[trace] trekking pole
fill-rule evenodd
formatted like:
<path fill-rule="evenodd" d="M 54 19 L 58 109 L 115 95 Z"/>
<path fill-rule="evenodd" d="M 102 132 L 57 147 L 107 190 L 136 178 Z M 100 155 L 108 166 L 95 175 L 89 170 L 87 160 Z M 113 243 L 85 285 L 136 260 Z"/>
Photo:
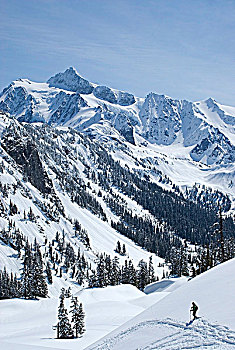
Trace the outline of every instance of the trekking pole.
<path fill-rule="evenodd" d="M 191 321 L 191 314 L 192 310 L 190 308 L 190 323 Z"/>

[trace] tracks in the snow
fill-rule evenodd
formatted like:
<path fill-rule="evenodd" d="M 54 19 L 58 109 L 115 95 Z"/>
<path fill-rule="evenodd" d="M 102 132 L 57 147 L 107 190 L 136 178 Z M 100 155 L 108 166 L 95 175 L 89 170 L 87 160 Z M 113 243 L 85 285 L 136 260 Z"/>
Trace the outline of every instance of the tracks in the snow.
<path fill-rule="evenodd" d="M 235 349 L 235 332 L 226 327 L 214 324 L 210 324 L 207 320 L 198 320 L 190 326 L 186 326 L 185 323 L 169 319 L 165 320 L 153 320 L 142 322 L 126 330 L 121 332 L 115 336 L 107 339 L 94 347 L 88 348 L 91 350 L 126 350 L 174 350 L 188 350 L 193 349 L 204 350 L 221 349 L 226 350 Z"/>

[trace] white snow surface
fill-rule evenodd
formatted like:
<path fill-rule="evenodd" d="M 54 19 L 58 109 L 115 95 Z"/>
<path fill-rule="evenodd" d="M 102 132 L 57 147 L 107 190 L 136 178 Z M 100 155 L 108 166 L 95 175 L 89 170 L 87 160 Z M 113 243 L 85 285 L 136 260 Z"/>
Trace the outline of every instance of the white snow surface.
<path fill-rule="evenodd" d="M 164 298 L 108 335 L 98 342 L 87 348 L 87 350 L 118 350 L 125 349 L 132 350 L 136 349 L 140 350 L 161 349 L 173 350 L 192 349 L 235 349 L 235 315 L 234 300 L 235 280 L 234 276 L 235 262 L 235 258 L 208 271 L 193 279 Z M 189 311 L 192 301 L 195 301 L 199 308 L 198 316 L 201 318 L 189 323 L 190 317 Z"/>
<path fill-rule="evenodd" d="M 144 310 L 158 299 L 147 296 L 136 288 L 130 285 L 122 285 L 113 287 L 86 289 L 76 292 L 76 286 L 72 287 L 72 292 L 83 304 L 86 315 L 86 331 L 82 338 L 70 340 L 60 340 L 56 339 L 56 332 L 51 327 L 57 323 L 57 310 L 59 303 L 59 299 L 55 297 L 35 301 L 18 299 L 0 301 L 0 346 L 1 350 L 17 350 L 28 349 L 64 349 L 82 349 L 99 339 L 131 318 Z M 61 279 L 57 278 L 56 282 L 59 288 L 63 286 Z M 65 303 L 69 309 L 69 303 L 66 298 Z"/>

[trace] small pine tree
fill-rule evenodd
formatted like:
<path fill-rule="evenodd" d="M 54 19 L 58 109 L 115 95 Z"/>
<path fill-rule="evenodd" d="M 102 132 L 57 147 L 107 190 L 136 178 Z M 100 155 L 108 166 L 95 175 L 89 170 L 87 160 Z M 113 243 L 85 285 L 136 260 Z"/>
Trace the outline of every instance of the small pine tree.
<path fill-rule="evenodd" d="M 121 281 L 123 284 L 127 284 L 130 283 L 129 271 L 128 262 L 129 261 L 125 260 L 125 264 L 122 268 L 122 276 Z"/>
<path fill-rule="evenodd" d="M 129 283 L 135 286 L 136 286 L 137 282 L 137 280 L 136 271 L 132 261 L 130 260 L 128 264 L 129 274 Z"/>
<path fill-rule="evenodd" d="M 57 323 L 58 331 L 58 337 L 64 339 L 73 338 L 73 333 L 69 319 L 67 310 L 64 305 L 64 294 L 62 293 L 60 297 L 60 304 L 58 310 L 58 325 Z"/>
<path fill-rule="evenodd" d="M 80 303 L 78 311 L 78 315 L 79 319 L 78 320 L 78 324 L 77 329 L 78 327 L 78 332 L 81 336 L 85 331 L 85 321 L 84 323 L 85 314 L 83 310 L 83 306 L 82 303 Z"/>
<path fill-rule="evenodd" d="M 23 265 L 22 280 L 22 288 L 21 293 L 25 299 L 30 299 L 34 297 L 35 297 L 34 287 L 33 286 L 34 282 L 33 280 L 32 263 L 32 254 L 30 249 L 28 245 L 26 245 L 25 249 L 25 253 Z"/>
<path fill-rule="evenodd" d="M 124 243 L 123 245 L 121 255 L 124 255 L 122 256 L 126 255 L 126 247 Z"/>
<path fill-rule="evenodd" d="M 99 260 L 97 266 L 97 271 L 96 273 L 97 277 L 97 281 L 98 287 L 103 287 L 107 285 L 106 280 L 107 280 L 104 257 L 102 253 L 99 257 Z"/>
<path fill-rule="evenodd" d="M 121 246 L 120 241 L 118 241 L 116 247 L 115 251 L 119 254 L 121 253 Z"/>
<path fill-rule="evenodd" d="M 148 283 L 149 281 L 148 272 L 148 268 L 147 264 L 144 260 L 140 260 L 139 265 L 138 263 L 138 267 L 137 278 L 138 288 L 143 291 L 145 287 Z"/>
<path fill-rule="evenodd" d="M 114 286 L 115 285 L 119 285 L 120 283 L 121 277 L 121 273 L 119 263 L 119 259 L 115 256 L 113 260 L 112 261 L 112 267 L 110 277 L 110 284 Z"/>
<path fill-rule="evenodd" d="M 88 279 L 88 284 L 89 288 L 92 288 L 97 287 L 97 277 L 95 271 L 92 271 L 92 272 Z"/>
<path fill-rule="evenodd" d="M 72 315 L 72 326 L 75 331 L 75 336 L 77 339 L 79 335 L 80 323 L 80 312 L 79 308 L 78 301 L 77 297 L 73 297 L 72 299 L 72 303 L 70 312 Z"/>
<path fill-rule="evenodd" d="M 148 273 L 149 277 L 149 283 L 152 283 L 156 281 L 154 269 L 152 260 L 152 256 L 150 256 L 149 259 Z"/>
<path fill-rule="evenodd" d="M 47 262 L 46 271 L 48 282 L 50 284 L 52 284 L 53 281 L 52 278 L 51 266 L 49 262 Z"/>
<path fill-rule="evenodd" d="M 45 278 L 43 274 L 43 268 L 41 255 L 40 250 L 37 254 L 36 252 L 33 259 L 33 268 L 32 266 L 33 274 L 33 285 L 34 295 L 36 296 L 43 297 L 47 297 L 48 291 L 47 284 Z"/>

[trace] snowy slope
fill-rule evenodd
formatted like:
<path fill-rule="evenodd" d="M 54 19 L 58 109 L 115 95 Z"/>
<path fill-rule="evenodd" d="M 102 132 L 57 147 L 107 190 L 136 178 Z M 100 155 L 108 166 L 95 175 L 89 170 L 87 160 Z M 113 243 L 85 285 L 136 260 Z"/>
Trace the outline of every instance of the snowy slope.
<path fill-rule="evenodd" d="M 164 264 L 164 260 L 142 248 L 116 230 L 111 225 L 111 220 L 118 221 L 119 217 L 112 212 L 103 198 L 97 195 L 98 191 L 104 192 L 96 181 L 88 180 L 84 172 L 85 166 L 92 163 L 89 153 L 90 151 L 87 142 L 77 135 L 76 147 L 71 146 L 69 158 L 65 156 L 64 149 L 68 149 L 65 141 L 73 136 L 65 129 L 57 132 L 59 136 L 54 141 L 57 145 L 57 153 L 54 154 L 55 160 L 49 156 L 49 152 L 42 150 L 40 155 L 44 173 L 34 162 L 32 166 L 36 168 L 36 178 L 45 177 L 50 183 L 51 193 L 44 193 L 37 188 L 30 181 L 25 175 L 20 166 L 9 156 L 4 147 L 0 147 L 0 172 L 1 190 L 0 203 L 1 207 L 0 226 L 0 269 L 6 267 L 8 272 L 13 272 L 19 276 L 22 271 L 23 256 L 24 250 L 22 246 L 21 257 L 8 238 L 4 237 L 4 232 L 14 237 L 14 232 L 17 231 L 32 243 L 36 239 L 40 246 L 44 258 L 44 262 L 46 266 L 49 245 L 52 244 L 54 257 L 58 252 L 58 246 L 55 242 L 56 233 L 59 232 L 60 237 L 64 234 L 66 244 L 70 244 L 76 255 L 79 248 L 91 268 L 95 267 L 98 254 L 107 254 L 113 258 L 117 256 L 122 266 L 126 259 L 131 259 L 136 267 L 141 259 L 147 262 L 152 255 L 156 275 L 162 277 L 163 271 L 167 272 L 169 268 Z M 84 194 L 89 195 L 91 200 L 96 202 L 92 205 L 88 203 L 80 205 L 75 201 L 72 194 L 62 187 L 62 183 L 56 175 L 60 172 L 67 176 L 72 174 L 76 163 L 75 182 L 81 181 L 82 187 L 86 187 L 89 181 L 89 186 Z M 2 114 L 0 119 L 3 132 L 6 127 L 14 134 L 8 135 L 7 140 L 18 140 L 19 136 L 23 137 L 23 142 L 14 144 L 14 151 L 21 156 L 23 144 L 30 142 L 30 137 L 25 128 L 15 120 Z M 53 285 L 49 287 L 49 296 L 58 296 L 60 289 L 57 284 L 60 266 L 63 271 L 62 277 L 63 283 L 67 286 L 71 281 L 79 291 L 80 287 L 77 283 L 75 278 L 71 278 L 72 269 L 64 270 L 64 257 L 61 257 L 62 261 L 53 267 Z M 90 249 L 85 245 L 80 236 L 76 234 L 74 226 L 75 219 L 80 223 L 82 229 L 86 231 L 90 242 Z M 130 199 L 127 204 L 132 211 L 141 216 L 151 215 L 145 210 Z M 122 256 L 115 251 L 118 240 L 121 245 L 125 244 L 126 254 Z M 17 213 L 11 213 L 9 208 L 12 202 L 17 208 Z M 34 214 L 36 220 L 30 220 L 28 215 L 30 208 Z M 40 134 L 40 124 L 36 124 L 34 130 Z M 53 128 L 48 129 L 54 139 L 55 133 Z M 59 155 L 63 161 L 60 165 L 56 164 Z M 100 209 L 95 211 L 94 205 L 100 205 Z M 51 148 L 52 142 L 48 133 L 48 140 Z M 40 139 L 41 144 L 45 147 L 44 141 Z M 106 219 L 99 212 L 104 212 Z M 2 135 L 2 146 L 5 141 Z M 66 173 L 68 167 L 71 170 Z M 45 129 L 43 135 L 46 135 Z M 127 196 L 122 196 L 127 199 Z"/>
<path fill-rule="evenodd" d="M 51 327 L 57 323 L 57 309 L 59 302 L 58 298 L 52 297 L 48 299 L 36 301 L 18 300 L 5 300 L 1 301 L 0 336 L 1 349 L 6 350 L 12 349 L 17 350 L 21 350 L 25 345 L 25 349 L 31 348 L 48 349 L 83 349 L 119 326 L 142 311 L 148 306 L 154 303 L 154 299 L 141 292 L 134 287 L 129 285 L 120 285 L 122 286 L 109 287 L 102 289 L 85 289 L 77 293 L 75 292 L 75 288 L 71 289 L 78 298 L 83 303 L 86 315 L 86 332 L 81 339 L 67 340 L 59 340 L 55 339 L 56 333 Z M 64 286 L 58 281 L 60 287 Z"/>
<path fill-rule="evenodd" d="M 97 343 L 86 349 L 140 349 L 189 349 L 193 348 L 206 349 L 231 349 L 235 348 L 235 311 L 233 304 L 235 285 L 234 274 L 235 258 L 206 272 L 195 278 L 152 306 L 151 307 L 116 330 Z M 193 300 L 199 305 L 199 310 L 198 314 L 201 318 L 187 325 L 189 321 L 189 310 Z"/>
<path fill-rule="evenodd" d="M 56 232 L 65 232 L 66 241 L 70 243 L 74 249 L 80 248 L 86 258 L 92 261 L 96 258 L 96 253 L 106 253 L 113 257 L 117 255 L 115 249 L 117 241 L 120 241 L 121 245 L 125 244 L 128 256 L 123 256 L 119 255 L 119 259 L 122 264 L 127 257 L 133 260 L 136 265 L 143 258 L 146 262 L 152 254 L 136 245 L 129 239 L 122 235 L 112 228 L 109 221 L 104 222 L 101 218 L 87 209 L 83 208 L 73 201 L 70 196 L 62 190 L 51 167 L 50 169 L 46 163 L 42 163 L 47 170 L 53 186 L 55 198 L 47 198 L 36 188 L 28 181 L 25 180 L 20 167 L 16 166 L 5 150 L 1 148 L 0 161 L 4 167 L 0 174 L 1 185 L 8 187 L 8 194 L 7 198 L 1 194 L 1 203 L 5 209 L 5 213 L 0 218 L 0 229 L 7 229 L 9 220 L 14 222 L 16 229 L 19 229 L 32 243 L 35 237 L 44 250 L 45 237 L 51 242 L 55 237 Z M 1 248 L 0 251 L 0 268 L 6 266 L 14 272 L 19 272 L 20 264 L 18 259 L 16 259 L 16 251 L 0 241 Z M 75 219 L 79 221 L 83 229 L 87 231 L 90 239 L 91 249 L 87 249 L 75 234 L 73 223 Z M 28 212 L 30 207 L 37 218 L 36 222 L 33 222 L 24 217 L 24 212 Z M 47 211 L 41 209 L 41 208 L 53 205 L 55 220 L 49 219 Z M 82 179 L 87 182 L 87 180 L 83 172 L 84 166 L 78 159 L 76 165 Z M 11 200 L 18 208 L 18 212 L 14 215 L 9 215 L 8 209 Z M 114 219 L 115 217 L 104 202 L 100 198 L 100 202 L 108 217 Z M 86 152 L 81 143 L 75 150 L 75 153 L 83 155 L 87 157 L 86 161 L 89 162 Z M 63 208 L 64 214 L 58 213 L 54 201 L 56 197 Z M 154 264 L 157 266 L 165 261 L 160 258 L 153 255 Z M 5 127 L 8 125 L 9 119 L 4 115 L 0 115 L 2 123 Z M 92 186 L 90 193 L 98 191 L 99 187 L 90 181 Z M 62 139 L 57 138 L 62 150 L 65 146 Z M 158 267 L 155 271 L 161 275 L 163 268 Z M 21 128 L 20 124 L 15 121 L 13 121 L 17 127 Z"/>

